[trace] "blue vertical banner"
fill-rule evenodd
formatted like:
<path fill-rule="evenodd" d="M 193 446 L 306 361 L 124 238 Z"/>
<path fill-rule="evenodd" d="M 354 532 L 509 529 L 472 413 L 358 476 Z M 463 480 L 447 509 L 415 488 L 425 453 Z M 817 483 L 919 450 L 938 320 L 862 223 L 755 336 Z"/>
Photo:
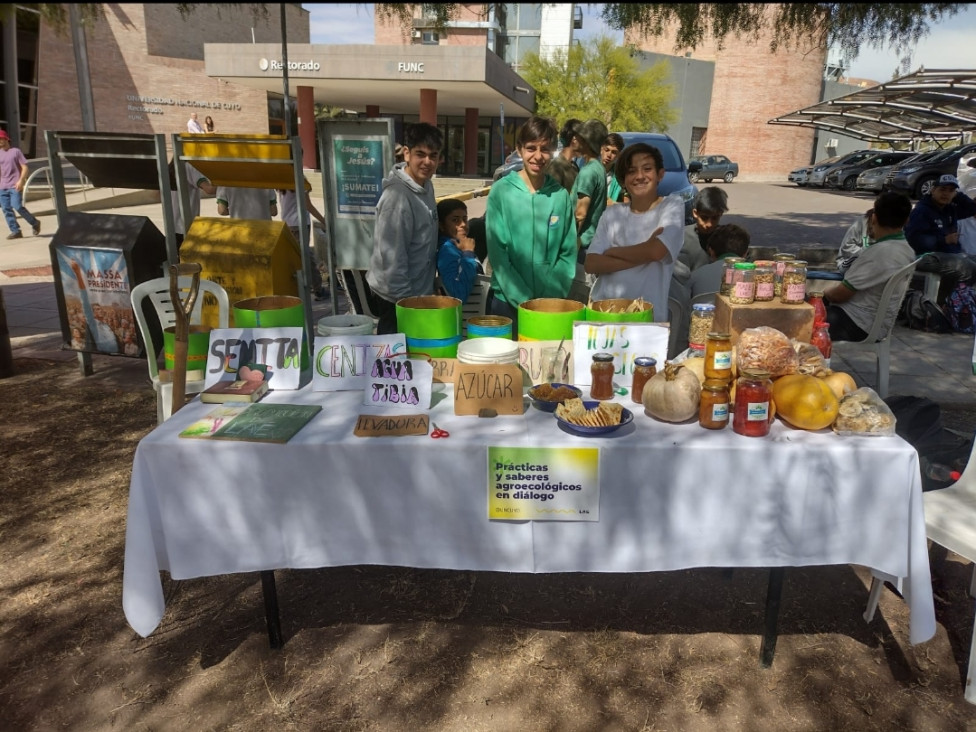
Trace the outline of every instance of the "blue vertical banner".
<path fill-rule="evenodd" d="M 354 138 L 336 135 L 333 139 L 333 156 L 337 210 L 339 217 L 348 216 L 375 215 L 375 209 L 382 191 L 382 182 L 386 166 L 383 155 L 383 139 L 374 137 Z"/>
<path fill-rule="evenodd" d="M 137 356 L 140 351 L 136 325 L 130 301 L 131 284 L 124 251 L 116 249 L 94 249 L 67 246 L 56 250 L 70 336 L 69 348 L 80 351 Z"/>

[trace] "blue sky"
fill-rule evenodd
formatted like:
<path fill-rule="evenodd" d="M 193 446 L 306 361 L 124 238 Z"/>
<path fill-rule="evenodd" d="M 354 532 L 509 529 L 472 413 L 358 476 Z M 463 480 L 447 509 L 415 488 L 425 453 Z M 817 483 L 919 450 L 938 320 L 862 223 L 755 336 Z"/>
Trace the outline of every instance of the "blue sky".
<path fill-rule="evenodd" d="M 976 4 L 969 4 L 965 10 L 938 26 L 933 26 L 931 33 L 919 42 L 912 55 L 911 70 L 916 70 L 921 64 L 930 69 L 972 68 L 976 59 L 968 50 L 976 33 Z M 310 11 L 311 42 L 317 44 L 374 43 L 373 5 L 364 3 L 352 4 L 319 4 L 303 3 L 304 7 Z M 893 50 L 886 48 L 880 50 L 863 47 L 858 57 L 850 66 L 848 73 L 851 77 L 866 78 L 881 82 L 887 81 L 900 63 L 899 55 Z M 583 3 L 584 27 L 577 35 L 582 39 L 605 34 L 622 41 L 622 33 L 610 31 L 599 18 L 599 7 L 590 7 Z"/>

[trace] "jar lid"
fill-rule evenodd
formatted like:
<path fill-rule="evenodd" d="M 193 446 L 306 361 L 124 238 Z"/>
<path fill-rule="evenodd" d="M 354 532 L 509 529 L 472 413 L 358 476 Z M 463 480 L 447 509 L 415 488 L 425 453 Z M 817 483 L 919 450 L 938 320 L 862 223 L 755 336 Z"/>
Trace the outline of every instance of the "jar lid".
<path fill-rule="evenodd" d="M 756 267 L 772 267 L 776 265 L 776 262 L 772 260 L 757 260 L 753 263 L 755 263 Z"/>
<path fill-rule="evenodd" d="M 704 389 L 711 391 L 718 391 L 728 389 L 728 384 L 726 381 L 719 379 L 706 379 L 702 385 Z"/>
<path fill-rule="evenodd" d="M 795 259 L 795 255 L 787 253 L 778 253 L 774 255 L 774 261 L 791 261 Z"/>
<path fill-rule="evenodd" d="M 636 357 L 633 363 L 637 366 L 646 367 L 651 367 L 656 366 L 657 360 L 651 357 Z"/>
<path fill-rule="evenodd" d="M 746 369 L 740 370 L 740 377 L 759 379 L 768 379 L 771 375 L 768 370 L 756 368 L 757 369 Z"/>
<path fill-rule="evenodd" d="M 614 356 L 610 353 L 602 352 L 593 354 L 592 360 L 596 362 L 609 362 L 613 361 Z"/>
<path fill-rule="evenodd" d="M 727 264 L 734 264 L 740 262 L 746 261 L 744 257 L 732 256 L 730 257 L 725 257 L 723 261 Z"/>
<path fill-rule="evenodd" d="M 720 340 L 731 339 L 731 333 L 716 332 L 711 332 L 706 335 L 708 339 L 716 340 Z"/>
<path fill-rule="evenodd" d="M 733 266 L 738 270 L 752 270 L 756 268 L 756 264 L 749 262 L 738 262 Z"/>
<path fill-rule="evenodd" d="M 706 312 L 710 312 L 715 310 L 715 305 L 710 303 L 697 303 L 692 306 L 693 311 Z"/>
<path fill-rule="evenodd" d="M 822 298 L 823 296 L 823 292 L 821 291 L 811 291 L 807 292 L 807 297 L 818 297 Z"/>
<path fill-rule="evenodd" d="M 808 263 L 808 262 L 804 260 L 794 259 L 793 261 L 788 263 L 794 266 L 801 266 L 806 267 Z"/>

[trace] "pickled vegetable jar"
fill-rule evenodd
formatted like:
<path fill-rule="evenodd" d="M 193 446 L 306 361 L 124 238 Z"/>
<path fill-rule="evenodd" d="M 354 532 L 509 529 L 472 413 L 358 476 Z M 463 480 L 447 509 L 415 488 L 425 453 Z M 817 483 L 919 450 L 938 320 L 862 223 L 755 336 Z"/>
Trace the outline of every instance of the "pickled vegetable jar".
<path fill-rule="evenodd" d="M 706 379 L 715 379 L 730 381 L 732 377 L 732 348 L 731 335 L 727 333 L 710 332 L 707 337 L 705 350 L 704 373 Z"/>
<path fill-rule="evenodd" d="M 649 357 L 636 357 L 634 361 L 633 375 L 631 391 L 632 401 L 637 404 L 642 404 L 642 395 L 645 384 L 657 373 L 656 364 L 656 359 Z"/>
<path fill-rule="evenodd" d="M 729 418 L 730 397 L 728 383 L 724 381 L 715 379 L 707 379 L 703 385 L 699 409 L 699 425 L 707 429 L 722 429 L 728 424 Z"/>
<path fill-rule="evenodd" d="M 733 413 L 733 430 L 740 435 L 759 437 L 767 435 L 770 429 L 770 405 L 772 384 L 768 370 L 752 370 L 742 371 L 736 383 L 736 392 Z"/>

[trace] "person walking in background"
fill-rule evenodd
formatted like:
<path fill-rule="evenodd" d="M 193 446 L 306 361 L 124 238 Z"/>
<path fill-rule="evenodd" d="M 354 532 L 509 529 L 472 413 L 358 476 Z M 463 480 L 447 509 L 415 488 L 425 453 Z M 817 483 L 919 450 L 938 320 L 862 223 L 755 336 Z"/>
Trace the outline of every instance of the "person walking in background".
<path fill-rule="evenodd" d="M 208 178 L 187 162 L 185 166 L 185 179 L 188 185 L 188 193 L 190 212 L 193 218 L 199 217 L 201 209 L 201 191 L 210 195 L 214 195 L 217 189 Z M 175 164 L 171 162 L 169 168 L 171 189 L 171 199 L 174 212 L 174 228 L 177 246 L 181 245 L 185 237 L 186 229 L 178 191 L 176 187 Z"/>
<path fill-rule="evenodd" d="M 33 235 L 38 236 L 41 231 L 41 223 L 24 205 L 22 195 L 29 171 L 26 159 L 20 149 L 12 146 L 7 132 L 0 129 L 0 202 L 10 233 L 6 238 L 10 240 L 22 238 L 22 233 L 16 217 L 18 213 L 32 228 Z"/>
<path fill-rule="evenodd" d="M 573 159 L 573 137 L 577 134 L 579 126 L 582 124 L 581 120 L 573 118 L 566 121 L 560 131 L 558 139 L 559 145 L 546 168 L 545 173 L 552 177 L 565 187 L 567 191 L 571 191 L 579 172 L 579 168 Z"/>
<path fill-rule="evenodd" d="M 579 244 L 578 262 L 582 264 L 607 204 L 607 190 L 606 171 L 600 160 L 600 152 L 608 134 L 606 126 L 598 120 L 591 119 L 582 124 L 574 138 L 574 151 L 580 154 L 584 161 L 573 187 L 571 198 L 574 205 Z"/>
<path fill-rule="evenodd" d="M 438 236 L 437 210 L 432 180 L 440 160 L 444 137 L 438 128 L 428 123 L 416 123 L 406 126 L 404 137 L 404 162 L 396 164 L 383 182 L 383 190 L 376 208 L 372 253 L 366 280 L 372 292 L 372 311 L 379 317 L 377 335 L 397 333 L 396 301 L 407 297 L 431 295 L 434 290 Z"/>
<path fill-rule="evenodd" d="M 476 246 L 475 240 L 468 235 L 468 225 L 467 207 L 464 202 L 458 199 L 447 198 L 439 202 L 437 208 L 440 231 L 437 258 L 437 270 L 440 281 L 447 294 L 465 302 L 470 295 L 476 278 L 481 268 L 475 252 Z"/>
<path fill-rule="evenodd" d="M 624 146 L 623 138 L 618 133 L 609 133 L 601 149 L 601 162 L 606 170 L 607 180 L 607 205 L 623 202 L 625 197 L 625 192 L 617 180 L 615 174 L 615 162 Z"/>
<path fill-rule="evenodd" d="M 204 129 L 203 128 L 198 120 L 198 116 L 196 112 L 192 112 L 189 119 L 187 123 L 187 131 L 190 133 L 203 133 Z"/>
<path fill-rule="evenodd" d="M 213 133 L 215 130 L 215 125 L 212 117 L 208 115 L 205 119 L 204 123 L 205 131 L 208 133 Z"/>
<path fill-rule="evenodd" d="M 520 127 L 516 137 L 516 145 L 524 163 L 522 171 L 503 177 L 490 188 L 485 217 L 488 254 L 492 275 L 487 312 L 513 319 L 513 332 L 517 332 L 517 308 L 525 301 L 542 297 L 566 298 L 575 275 L 577 244 L 574 210 L 569 191 L 545 172 L 552 156 L 557 134 L 555 123 L 549 118 L 533 116 Z"/>
<path fill-rule="evenodd" d="M 592 301 L 619 298 L 633 300 L 641 298 L 652 303 L 654 320 L 660 322 L 668 321 L 668 299 L 672 270 L 683 241 L 684 204 L 679 195 L 660 196 L 658 187 L 666 172 L 661 153 L 658 149 L 645 143 L 634 143 L 623 150 L 616 164 L 616 175 L 629 195 L 630 203 L 611 206 L 602 217 L 585 259 L 584 267 L 587 274 L 597 275 L 591 294 Z"/>
<path fill-rule="evenodd" d="M 218 186 L 216 193 L 217 212 L 221 216 L 227 216 L 237 219 L 262 220 L 271 221 L 278 212 L 276 195 L 274 190 L 259 188 L 250 188 L 227 186 Z"/>

